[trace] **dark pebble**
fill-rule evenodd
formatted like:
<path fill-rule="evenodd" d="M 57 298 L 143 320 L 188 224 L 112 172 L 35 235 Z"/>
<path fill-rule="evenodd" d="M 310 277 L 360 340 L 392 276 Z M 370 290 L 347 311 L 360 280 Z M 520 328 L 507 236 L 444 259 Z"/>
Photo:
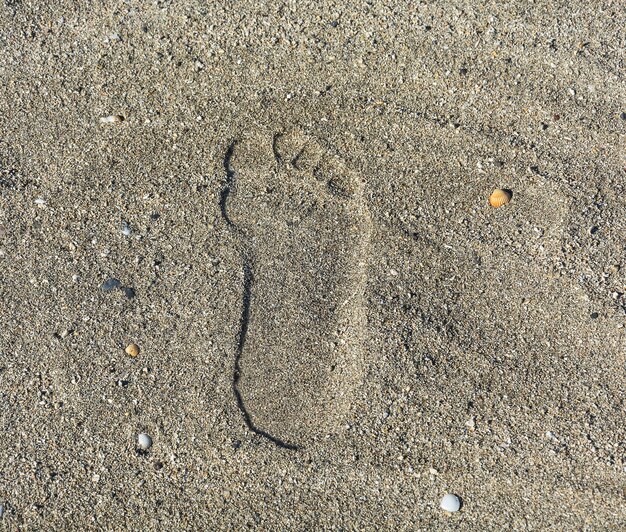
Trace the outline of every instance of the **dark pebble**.
<path fill-rule="evenodd" d="M 459 71 L 460 74 L 463 75 L 467 75 L 468 71 L 467 68 L 461 68 Z"/>
<path fill-rule="evenodd" d="M 125 296 L 129 299 L 131 299 L 135 297 L 136 295 L 136 293 L 134 289 L 129 287 L 124 287 L 123 289 Z"/>
<path fill-rule="evenodd" d="M 591 313 L 590 317 L 595 320 L 596 319 L 600 316 L 599 315 L 597 312 L 592 312 L 594 313 Z"/>
<path fill-rule="evenodd" d="M 155 212 L 150 215 L 151 220 L 155 221 L 159 219 L 160 215 L 160 214 Z"/>
<path fill-rule="evenodd" d="M 339 21 L 332 21 L 331 24 L 332 27 L 335 28 L 337 27 L 339 23 L 337 22 Z"/>
<path fill-rule="evenodd" d="M 626 112 L 622 112 L 620 116 L 622 120 L 626 120 Z"/>
<path fill-rule="evenodd" d="M 116 279 L 112 278 L 110 278 L 101 285 L 101 289 L 106 292 L 108 292 L 120 287 L 121 285 L 120 281 Z"/>
<path fill-rule="evenodd" d="M 595 226 L 590 229 L 590 232 L 592 235 L 598 232 L 599 228 L 596 226 Z"/>

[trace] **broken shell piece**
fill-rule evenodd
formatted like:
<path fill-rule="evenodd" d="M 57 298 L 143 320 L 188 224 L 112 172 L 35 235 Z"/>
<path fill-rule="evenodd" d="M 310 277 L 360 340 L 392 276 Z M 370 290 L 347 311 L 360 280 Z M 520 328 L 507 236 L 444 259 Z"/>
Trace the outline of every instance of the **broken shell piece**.
<path fill-rule="evenodd" d="M 101 123 L 119 123 L 124 121 L 124 117 L 121 115 L 111 115 L 109 116 L 101 117 L 100 120 Z"/>
<path fill-rule="evenodd" d="M 505 205 L 510 202 L 512 196 L 511 192 L 505 189 L 495 189 L 489 198 L 489 203 L 492 207 L 497 208 Z"/>

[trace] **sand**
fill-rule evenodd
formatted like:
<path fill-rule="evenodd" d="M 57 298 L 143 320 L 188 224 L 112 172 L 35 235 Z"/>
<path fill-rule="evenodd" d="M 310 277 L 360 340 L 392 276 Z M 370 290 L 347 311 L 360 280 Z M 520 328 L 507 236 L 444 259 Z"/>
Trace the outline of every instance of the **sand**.
<path fill-rule="evenodd" d="M 618 530 L 626 528 L 626 260 L 624 24 L 626 9 L 622 2 L 323 2 L 89 2 L 6 0 L 0 8 L 0 425 L 0 529 L 135 530 L 171 529 Z M 512 190 L 512 202 L 496 210 L 486 203 L 494 187 Z M 447 492 L 461 497 L 461 511 L 449 515 L 438 506 Z M 137 445 L 141 432 L 153 438 L 149 449 Z M 131 342 L 141 349 L 135 358 L 124 352 Z"/>

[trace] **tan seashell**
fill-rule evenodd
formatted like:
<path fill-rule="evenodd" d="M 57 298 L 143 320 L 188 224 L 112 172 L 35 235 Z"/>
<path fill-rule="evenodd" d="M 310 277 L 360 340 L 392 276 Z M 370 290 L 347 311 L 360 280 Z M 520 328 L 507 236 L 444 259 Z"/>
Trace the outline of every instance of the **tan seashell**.
<path fill-rule="evenodd" d="M 140 349 L 139 348 L 136 344 L 132 343 L 126 347 L 125 352 L 132 357 L 137 357 L 139 353 Z"/>
<path fill-rule="evenodd" d="M 512 195 L 510 191 L 503 189 L 495 189 L 489 198 L 489 203 L 492 207 L 497 208 L 505 205 L 510 202 Z"/>

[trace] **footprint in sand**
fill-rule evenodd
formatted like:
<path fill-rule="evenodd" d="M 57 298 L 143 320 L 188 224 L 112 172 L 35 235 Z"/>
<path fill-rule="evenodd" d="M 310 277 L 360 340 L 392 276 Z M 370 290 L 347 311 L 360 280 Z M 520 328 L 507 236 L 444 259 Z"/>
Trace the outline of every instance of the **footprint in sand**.
<path fill-rule="evenodd" d="M 365 325 L 364 294 L 371 222 L 362 194 L 362 180 L 314 140 L 295 132 L 264 137 L 248 136 L 233 142 L 224 158 L 227 182 L 221 197 L 222 213 L 237 242 L 243 263 L 244 283 L 242 312 L 234 374 L 234 391 L 247 426 L 253 431 L 280 446 L 294 449 L 310 440 L 333 431 L 350 405 L 351 393 L 362 379 L 362 344 Z"/>

